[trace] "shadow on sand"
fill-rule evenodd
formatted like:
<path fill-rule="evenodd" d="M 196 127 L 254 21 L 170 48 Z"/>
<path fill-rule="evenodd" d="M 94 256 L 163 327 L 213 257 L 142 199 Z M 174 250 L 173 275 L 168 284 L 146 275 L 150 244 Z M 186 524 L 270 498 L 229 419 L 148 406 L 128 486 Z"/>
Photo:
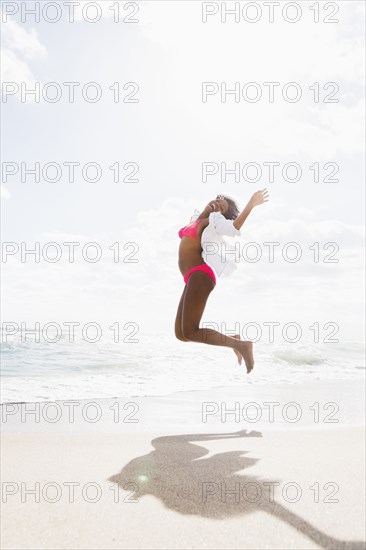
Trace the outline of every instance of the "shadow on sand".
<path fill-rule="evenodd" d="M 249 474 L 238 475 L 237 472 L 247 469 L 256 464 L 259 459 L 245 457 L 248 451 L 232 451 L 216 454 L 206 459 L 201 458 L 209 453 L 207 449 L 193 442 L 197 442 L 252 437 L 262 437 L 261 432 L 244 430 L 233 433 L 194 434 L 157 437 L 151 442 L 155 450 L 146 455 L 131 460 L 119 473 L 110 477 L 109 481 L 116 483 L 123 489 L 133 492 L 130 497 L 140 499 L 145 495 L 152 495 L 161 500 L 166 507 L 182 514 L 195 515 L 215 519 L 220 519 L 259 511 L 268 513 L 296 529 L 323 548 L 338 550 L 365 550 L 365 543 L 360 541 L 344 541 L 329 536 L 275 500 L 276 490 L 273 485 L 281 480 L 259 478 Z"/>

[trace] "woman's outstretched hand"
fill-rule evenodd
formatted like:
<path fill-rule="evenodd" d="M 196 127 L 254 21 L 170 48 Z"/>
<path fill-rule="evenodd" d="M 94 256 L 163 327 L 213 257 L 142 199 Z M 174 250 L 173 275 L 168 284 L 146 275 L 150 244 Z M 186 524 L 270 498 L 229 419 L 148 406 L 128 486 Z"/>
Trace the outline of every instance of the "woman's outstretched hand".
<path fill-rule="evenodd" d="M 260 205 L 268 201 L 269 195 L 267 188 L 260 190 L 253 194 L 249 202 L 252 208 L 256 206 Z"/>

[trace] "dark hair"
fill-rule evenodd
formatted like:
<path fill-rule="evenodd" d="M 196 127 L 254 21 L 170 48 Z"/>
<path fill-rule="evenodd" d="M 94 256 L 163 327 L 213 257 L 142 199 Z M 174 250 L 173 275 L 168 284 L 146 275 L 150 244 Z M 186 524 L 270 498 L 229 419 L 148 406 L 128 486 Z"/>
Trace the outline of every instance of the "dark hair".
<path fill-rule="evenodd" d="M 228 211 L 223 215 L 227 219 L 234 220 L 238 217 L 239 213 L 239 208 L 235 200 L 225 195 L 221 195 L 228 203 L 228 207 L 229 205 Z"/>

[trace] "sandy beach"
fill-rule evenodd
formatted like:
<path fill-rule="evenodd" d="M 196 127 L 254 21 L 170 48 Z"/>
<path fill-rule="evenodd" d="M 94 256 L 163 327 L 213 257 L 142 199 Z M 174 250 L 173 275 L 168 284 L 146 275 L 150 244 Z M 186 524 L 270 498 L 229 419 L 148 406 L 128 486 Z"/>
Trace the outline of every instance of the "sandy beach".
<path fill-rule="evenodd" d="M 186 392 L 167 397 L 154 397 L 76 402 L 9 404 L 2 406 L 2 549 L 167 548 L 308 549 L 312 548 L 360 549 L 365 547 L 364 454 L 364 396 L 362 383 L 344 382 L 248 387 L 241 392 L 232 388 L 200 392 Z M 254 420 L 259 410 L 263 413 L 260 419 Z"/>

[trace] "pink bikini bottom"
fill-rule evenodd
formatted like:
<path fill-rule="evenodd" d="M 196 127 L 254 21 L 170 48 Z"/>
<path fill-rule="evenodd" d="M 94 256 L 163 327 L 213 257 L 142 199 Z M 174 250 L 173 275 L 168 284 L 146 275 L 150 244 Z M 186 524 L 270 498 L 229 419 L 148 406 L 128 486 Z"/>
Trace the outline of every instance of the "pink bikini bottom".
<path fill-rule="evenodd" d="M 190 276 L 193 272 L 197 271 L 201 271 L 206 273 L 211 277 L 215 284 L 216 286 L 216 278 L 214 272 L 210 266 L 209 266 L 205 263 L 192 267 L 190 270 L 188 270 L 184 277 L 184 281 L 186 285 L 187 284 Z"/>

